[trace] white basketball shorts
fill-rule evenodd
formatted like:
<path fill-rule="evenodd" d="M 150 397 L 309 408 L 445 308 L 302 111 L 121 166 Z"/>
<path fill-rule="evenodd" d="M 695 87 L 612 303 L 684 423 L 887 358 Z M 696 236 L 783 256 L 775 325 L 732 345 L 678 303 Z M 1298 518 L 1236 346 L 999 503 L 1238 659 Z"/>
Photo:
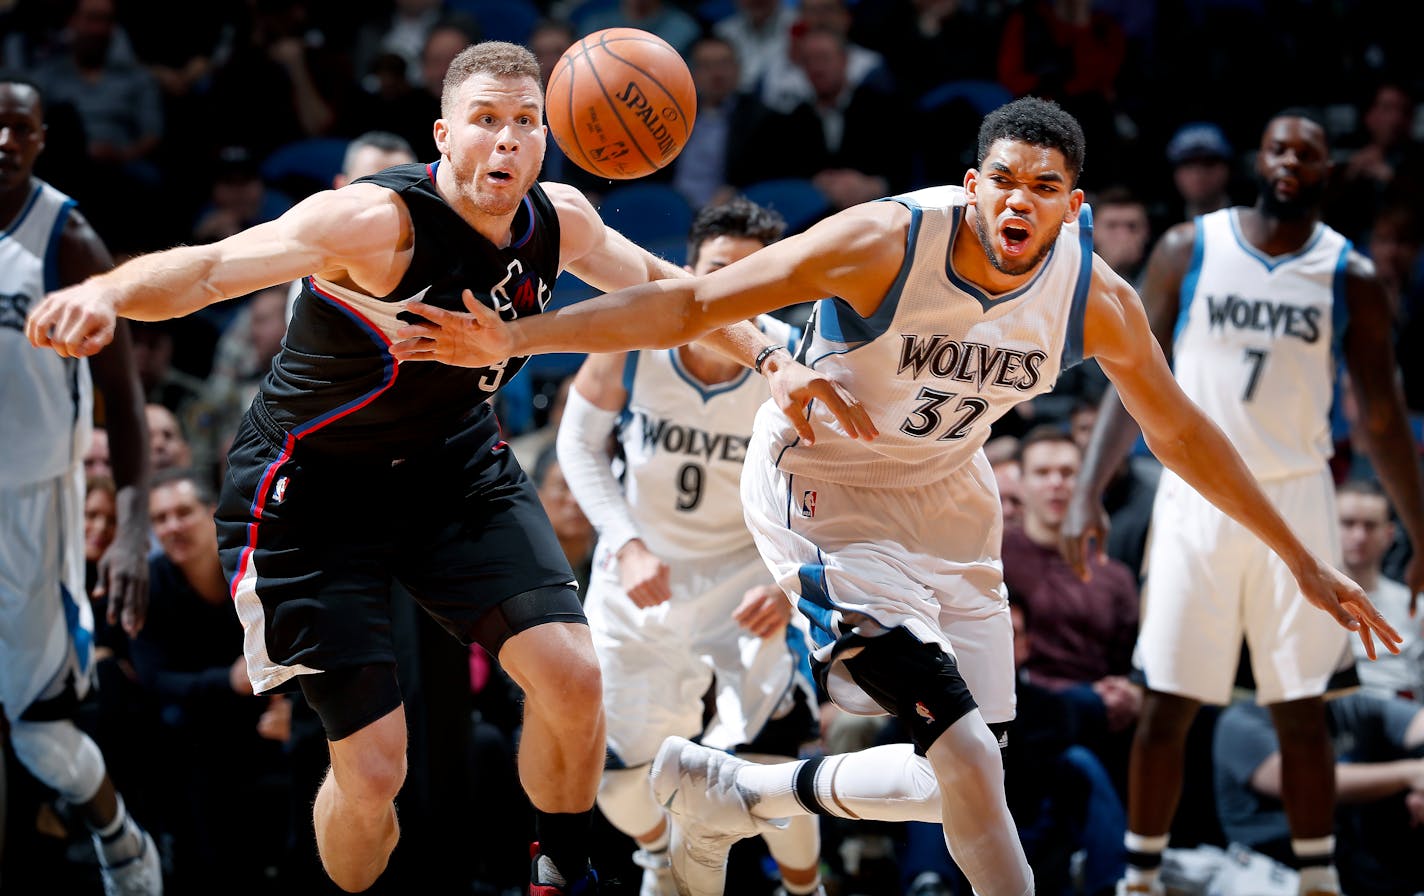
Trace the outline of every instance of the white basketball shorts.
<path fill-rule="evenodd" d="M 1257 537 L 1206 500 L 1171 471 L 1164 471 L 1156 494 L 1151 525 L 1141 624 L 1134 663 L 1151 689 L 1220 705 L 1230 701 L 1243 635 L 1249 645 L 1258 703 L 1267 704 L 1325 695 L 1335 674 L 1352 669 L 1351 635 L 1330 616 L 1305 601 L 1285 564 Z M 1329 562 L 1339 564 L 1340 548 L 1333 482 L 1327 469 L 1316 473 L 1261 483 L 1262 489 L 1307 548 Z"/>

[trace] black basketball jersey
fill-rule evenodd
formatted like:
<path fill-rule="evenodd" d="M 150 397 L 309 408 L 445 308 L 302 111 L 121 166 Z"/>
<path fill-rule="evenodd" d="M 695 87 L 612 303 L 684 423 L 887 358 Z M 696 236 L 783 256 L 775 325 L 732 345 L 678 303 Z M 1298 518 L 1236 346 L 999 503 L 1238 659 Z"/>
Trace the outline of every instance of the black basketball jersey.
<path fill-rule="evenodd" d="M 371 297 L 306 277 L 281 350 L 258 396 L 268 415 L 307 450 L 350 455 L 399 455 L 434 444 L 461 429 L 474 413 L 488 413 L 483 403 L 516 374 L 528 358 L 513 358 L 501 365 L 477 369 L 448 366 L 434 361 L 397 364 L 388 351 L 396 329 L 415 318 L 395 304 L 414 297 L 445 309 L 464 310 L 461 294 L 467 288 L 507 320 L 539 313 L 547 306 L 558 271 L 560 234 L 556 210 L 538 184 L 533 185 L 513 219 L 511 244 L 500 249 L 475 230 L 440 197 L 434 183 L 438 163 L 402 165 L 359 179 L 395 190 L 410 211 L 415 245 L 410 265 L 397 287 L 385 296 Z"/>

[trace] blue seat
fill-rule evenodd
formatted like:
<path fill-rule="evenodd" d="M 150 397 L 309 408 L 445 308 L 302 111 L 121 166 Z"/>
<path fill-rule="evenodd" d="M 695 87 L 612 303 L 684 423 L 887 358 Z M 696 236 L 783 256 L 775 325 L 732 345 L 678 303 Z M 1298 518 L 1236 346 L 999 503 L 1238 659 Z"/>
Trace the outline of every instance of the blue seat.
<path fill-rule="evenodd" d="M 693 210 L 682 194 L 669 185 L 660 183 L 637 183 L 612 188 L 605 195 L 599 207 L 600 214 L 607 225 L 641 246 L 671 238 L 685 239 L 693 218 Z"/>
<path fill-rule="evenodd" d="M 1013 95 L 1007 88 L 995 81 L 986 80 L 965 79 L 947 82 L 929 90 L 920 99 L 918 104 L 921 111 L 929 111 L 959 100 L 967 101 L 982 115 L 986 115 L 995 109 L 1013 100 Z"/>
<path fill-rule="evenodd" d="M 281 146 L 270 153 L 260 166 L 260 174 L 264 181 L 299 199 L 319 190 L 331 188 L 334 177 L 341 171 L 349 141 L 344 138 L 319 137 L 296 140 Z"/>
<path fill-rule="evenodd" d="M 505 41 L 517 44 L 526 43 L 540 18 L 538 10 L 526 0 L 446 0 L 445 6 L 447 11 L 469 15 L 478 21 L 483 39 Z"/>
<path fill-rule="evenodd" d="M 807 178 L 785 178 L 758 182 L 747 187 L 742 193 L 749 200 L 780 213 L 786 221 L 788 234 L 798 233 L 828 214 L 832 210 L 826 196 Z"/>
<path fill-rule="evenodd" d="M 586 33 L 588 20 L 594 15 L 618 9 L 619 0 L 581 0 L 565 16 L 579 34 Z"/>

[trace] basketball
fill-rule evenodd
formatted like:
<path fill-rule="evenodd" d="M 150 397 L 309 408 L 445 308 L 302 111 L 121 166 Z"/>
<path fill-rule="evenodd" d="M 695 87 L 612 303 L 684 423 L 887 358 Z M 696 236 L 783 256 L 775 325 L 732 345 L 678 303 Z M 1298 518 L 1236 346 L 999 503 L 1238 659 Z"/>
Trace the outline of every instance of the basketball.
<path fill-rule="evenodd" d="M 566 156 L 584 170 L 603 178 L 625 180 L 645 176 L 670 164 L 682 150 L 693 128 L 696 111 L 696 92 L 691 74 L 681 55 L 664 40 L 647 31 L 619 27 L 593 32 L 570 45 L 552 70 L 546 90 L 546 115 L 551 134 Z"/>

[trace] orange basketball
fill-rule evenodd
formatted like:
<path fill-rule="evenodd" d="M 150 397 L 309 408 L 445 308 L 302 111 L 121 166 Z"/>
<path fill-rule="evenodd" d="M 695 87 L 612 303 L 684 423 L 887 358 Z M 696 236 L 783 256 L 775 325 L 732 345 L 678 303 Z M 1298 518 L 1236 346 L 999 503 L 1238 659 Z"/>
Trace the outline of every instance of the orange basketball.
<path fill-rule="evenodd" d="M 642 30 L 621 27 L 601 30 L 582 38 L 567 49 L 551 73 L 546 90 L 546 116 L 551 133 L 568 158 L 587 171 L 603 178 L 623 180 L 645 176 L 670 164 L 682 150 L 692 130 L 696 112 L 696 92 L 689 69 L 679 53 L 660 37 Z"/>

